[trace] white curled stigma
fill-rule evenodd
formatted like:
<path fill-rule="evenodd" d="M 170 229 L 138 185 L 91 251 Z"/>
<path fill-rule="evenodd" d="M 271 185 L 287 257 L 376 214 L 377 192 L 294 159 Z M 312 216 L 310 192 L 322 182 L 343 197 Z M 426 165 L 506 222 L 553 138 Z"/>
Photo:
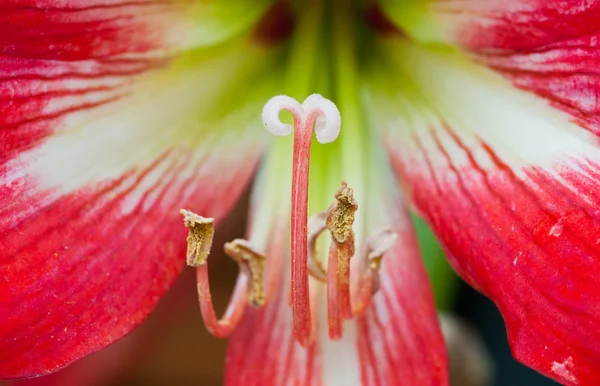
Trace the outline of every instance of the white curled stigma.
<path fill-rule="evenodd" d="M 318 94 L 312 94 L 306 98 L 302 104 L 298 103 L 295 99 L 284 95 L 279 95 L 272 98 L 265 104 L 262 113 L 262 120 L 265 127 L 268 131 L 276 135 L 282 136 L 289 135 L 293 130 L 293 125 L 282 123 L 279 117 L 279 113 L 283 110 L 289 111 L 293 115 L 295 123 L 300 123 L 301 128 L 308 124 L 311 129 L 314 128 L 318 142 L 323 143 L 328 143 L 334 141 L 339 135 L 341 124 L 341 115 L 336 105 L 331 101 Z"/>

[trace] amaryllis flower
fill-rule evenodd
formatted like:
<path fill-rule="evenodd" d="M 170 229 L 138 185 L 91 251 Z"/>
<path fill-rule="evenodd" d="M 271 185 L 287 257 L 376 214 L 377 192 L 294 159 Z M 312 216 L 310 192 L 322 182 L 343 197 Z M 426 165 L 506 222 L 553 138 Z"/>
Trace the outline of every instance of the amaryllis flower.
<path fill-rule="evenodd" d="M 503 313 L 515 359 L 564 384 L 597 385 L 600 381 L 600 299 L 598 261 L 600 253 L 599 53 L 600 1 L 516 0 L 331 1 L 5 0 L 0 5 L 1 246 L 0 253 L 0 377 L 7 378 L 33 377 L 53 372 L 122 338 L 145 319 L 185 265 L 187 231 L 181 221 L 181 207 L 188 230 L 188 263 L 197 267 L 200 305 L 208 328 L 219 337 L 232 334 L 225 378 L 226 384 L 447 385 L 447 361 L 431 295 L 406 208 L 409 202 L 428 221 L 446 248 L 453 266 L 468 282 L 491 298 Z M 240 263 L 241 271 L 229 309 L 219 322 L 212 309 L 206 265 L 214 228 L 254 177 L 248 238 L 225 244 L 226 252 Z M 261 111 L 267 128 L 279 135 L 294 131 L 294 138 L 274 138 L 261 125 Z M 311 145 L 313 127 L 319 141 L 333 143 Z"/>

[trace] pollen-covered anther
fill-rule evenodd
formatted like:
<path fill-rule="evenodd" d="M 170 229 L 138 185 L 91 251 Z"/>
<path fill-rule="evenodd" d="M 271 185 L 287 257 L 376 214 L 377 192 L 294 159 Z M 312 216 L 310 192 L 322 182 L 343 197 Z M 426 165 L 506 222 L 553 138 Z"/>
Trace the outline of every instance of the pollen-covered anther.
<path fill-rule="evenodd" d="M 247 276 L 247 298 L 248 304 L 255 308 L 263 307 L 265 301 L 264 274 L 266 257 L 255 250 L 248 241 L 241 239 L 236 239 L 225 244 L 224 249 L 225 253 L 238 263 L 241 272 Z"/>
<path fill-rule="evenodd" d="M 334 103 L 318 94 L 311 94 L 301 105 L 293 98 L 281 95 L 274 97 L 266 103 L 263 109 L 262 118 L 265 128 L 272 133 L 278 135 L 287 135 L 294 131 L 292 183 L 291 234 L 291 258 L 292 262 L 291 287 L 292 309 L 294 324 L 294 334 L 299 343 L 305 346 L 309 345 L 314 337 L 308 285 L 308 234 L 307 230 L 308 212 L 308 188 L 310 157 L 310 149 L 314 130 L 319 142 L 326 143 L 334 141 L 339 136 L 341 121 L 341 115 Z M 293 118 L 293 125 L 281 122 L 278 114 L 283 110 L 290 112 Z M 312 271 L 318 273 L 316 269 Z"/>
<path fill-rule="evenodd" d="M 356 212 L 358 208 L 358 204 L 353 195 L 353 189 L 348 187 L 346 181 L 342 181 L 341 186 L 335 194 L 335 201 L 328 211 L 328 215 L 326 220 L 326 224 L 331 234 L 334 241 L 340 244 L 345 243 L 352 234 L 352 226 L 354 222 Z"/>
<path fill-rule="evenodd" d="M 214 235 L 214 219 L 200 216 L 188 210 L 181 209 L 180 212 L 184 217 L 184 224 L 188 230 L 187 243 L 187 266 L 196 267 L 206 263 L 211 248 Z"/>

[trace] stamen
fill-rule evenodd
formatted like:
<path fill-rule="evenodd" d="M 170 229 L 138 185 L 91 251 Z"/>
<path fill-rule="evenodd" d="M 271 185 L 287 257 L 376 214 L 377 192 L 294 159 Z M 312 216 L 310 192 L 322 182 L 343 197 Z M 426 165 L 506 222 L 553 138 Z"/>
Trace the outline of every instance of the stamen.
<path fill-rule="evenodd" d="M 352 311 L 350 295 L 350 259 L 355 254 L 354 234 L 352 228 L 355 213 L 359 206 L 353 196 L 353 191 L 343 180 L 341 186 L 334 196 L 336 200 L 327 213 L 326 225 L 331 235 L 332 239 L 329 252 L 327 277 L 328 311 L 328 321 L 330 338 L 335 340 L 341 338 L 341 319 L 352 317 Z"/>
<path fill-rule="evenodd" d="M 335 340 L 340 338 L 342 334 L 342 320 L 363 314 L 370 304 L 372 296 L 378 291 L 380 284 L 379 272 L 383 256 L 395 243 L 397 236 L 391 229 L 386 228 L 372 234 L 365 240 L 365 245 L 357 255 L 361 273 L 356 287 L 351 291 L 350 284 L 350 260 L 355 254 L 355 242 L 352 228 L 358 205 L 353 196 L 353 190 L 347 186 L 346 182 L 342 180 L 342 185 L 335 195 L 336 200 L 327 212 L 326 225 L 331 235 L 331 243 L 329 253 L 327 274 L 328 325 L 330 338 Z M 320 231 L 322 224 L 317 221 L 322 219 L 322 215 L 313 216 L 316 225 L 314 229 Z M 319 235 L 315 233 L 314 238 Z"/>
<path fill-rule="evenodd" d="M 387 227 L 368 236 L 363 249 L 358 256 L 367 267 L 361 278 L 359 286 L 352 294 L 352 312 L 354 316 L 362 316 L 370 304 L 373 296 L 380 288 L 380 277 L 379 273 L 384 254 L 393 247 L 397 239 L 397 234 Z"/>
<path fill-rule="evenodd" d="M 294 122 L 294 146 L 292 180 L 291 247 L 292 267 L 292 277 L 291 281 L 292 291 L 292 308 L 294 323 L 294 335 L 301 344 L 307 346 L 312 336 L 311 317 L 308 284 L 308 231 L 307 227 L 308 211 L 308 186 L 310 151 L 313 129 L 316 130 L 317 140 L 323 143 L 331 142 L 337 138 L 340 129 L 341 117 L 337 108 L 332 102 L 316 94 L 312 94 L 300 105 L 292 98 L 285 96 L 277 96 L 273 98 L 265 105 L 262 115 L 264 126 L 271 132 L 277 135 L 288 135 L 291 131 L 291 126 L 281 122 L 278 117 L 281 110 L 287 110 L 292 114 Z"/>
<path fill-rule="evenodd" d="M 318 238 L 327 228 L 326 221 L 327 215 L 324 211 L 310 217 L 308 221 L 308 248 L 309 252 L 308 259 L 308 273 L 315 279 L 326 284 L 327 280 L 327 275 L 325 270 L 316 258 L 317 254 L 317 246 L 316 242 Z"/>
<path fill-rule="evenodd" d="M 225 245 L 225 252 L 240 264 L 240 270 L 232 296 L 222 319 L 217 319 L 211 295 L 207 261 L 214 235 L 214 219 L 201 217 L 190 211 L 181 209 L 180 213 L 184 215 L 184 223 L 188 230 L 187 244 L 187 264 L 197 268 L 197 287 L 200 307 L 206 328 L 209 332 L 218 337 L 226 337 L 231 335 L 241 320 L 245 310 L 247 302 L 256 307 L 261 306 L 265 299 L 263 283 L 264 256 L 258 253 L 244 240 L 235 240 Z"/>
<path fill-rule="evenodd" d="M 368 254 L 367 257 L 369 262 L 369 266 L 373 279 L 373 283 L 372 294 L 375 294 L 379 289 L 379 273 L 384 254 L 393 247 L 397 240 L 398 235 L 389 228 L 386 228 L 372 234 L 367 238 L 366 242 Z"/>

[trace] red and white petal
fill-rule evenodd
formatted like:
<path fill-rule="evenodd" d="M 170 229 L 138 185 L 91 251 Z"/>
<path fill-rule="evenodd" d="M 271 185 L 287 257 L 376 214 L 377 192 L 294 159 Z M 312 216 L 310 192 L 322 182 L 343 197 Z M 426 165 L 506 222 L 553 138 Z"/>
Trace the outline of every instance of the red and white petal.
<path fill-rule="evenodd" d="M 188 291 L 194 280 L 193 272 L 188 271 L 179 276 L 176 282 L 161 300 L 151 316 L 138 328 L 124 338 L 104 349 L 83 358 L 61 370 L 44 376 L 10 381 L 0 383 L 4 386 L 100 386 L 114 383 L 128 376 L 148 355 L 156 350 L 159 344 L 178 321 L 178 317 L 186 314 L 184 310 L 187 304 L 191 304 L 195 301 L 193 292 Z"/>
<path fill-rule="evenodd" d="M 0 6 L 0 56 L 18 58 L 22 63 L 30 59 L 40 59 L 74 61 L 95 59 L 110 61 L 120 56 L 125 59 L 153 56 L 177 50 L 210 45 L 223 41 L 250 28 L 267 10 L 272 0 L 249 0 L 237 1 L 233 4 L 220 0 L 201 1 L 157 0 L 74 0 L 69 2 L 54 0 L 4 0 Z"/>
<path fill-rule="evenodd" d="M 595 41 L 594 37 L 598 35 L 597 22 L 600 17 L 600 1 L 592 0 L 581 2 L 554 0 L 433 0 L 405 4 L 396 0 L 384 0 L 388 15 L 400 23 L 409 34 L 426 37 L 430 41 L 444 42 L 462 46 L 474 51 L 503 51 L 514 52 L 518 50 L 526 50 L 553 45 L 558 49 L 576 45 L 583 46 Z M 413 18 L 412 23 L 407 23 L 407 17 L 397 14 L 404 7 L 409 7 Z M 430 29 L 427 36 L 423 35 L 425 30 L 419 23 L 437 26 Z"/>
<path fill-rule="evenodd" d="M 433 227 L 450 254 L 452 264 L 467 281 L 482 291 L 497 304 L 505 319 L 512 350 L 517 359 L 560 382 L 567 384 L 594 385 L 600 383 L 600 310 L 597 305 L 600 299 L 599 279 L 600 235 L 599 189 L 600 153 L 595 135 L 581 128 L 577 119 L 561 110 L 552 108 L 544 99 L 516 88 L 502 76 L 480 65 L 472 63 L 454 51 L 442 48 L 424 48 L 396 41 L 384 47 L 389 54 L 372 68 L 367 103 L 372 110 L 371 121 L 382 132 L 394 165 L 415 205 Z M 394 76 L 384 78 L 376 74 L 384 68 Z"/>
<path fill-rule="evenodd" d="M 366 193 L 367 201 L 360 208 L 367 219 L 366 229 L 381 229 L 388 225 L 398 236 L 396 243 L 384 256 L 380 272 L 380 290 L 374 295 L 372 305 L 364 317 L 354 321 L 346 322 L 347 329 L 352 332 L 351 322 L 356 324 L 356 340 L 361 380 L 357 385 L 448 385 L 448 366 L 445 346 L 440 330 L 429 282 L 420 255 L 419 249 L 404 198 L 399 193 L 396 179 L 388 169 L 389 165 L 372 160 L 375 172 L 371 174 Z M 331 359 L 345 350 L 339 345 L 337 352 L 332 352 Z M 343 369 L 349 368 L 353 365 L 349 360 Z"/>
<path fill-rule="evenodd" d="M 512 81 L 515 86 L 532 92 L 544 99 L 551 105 L 570 114 L 581 128 L 600 136 L 600 31 L 598 27 L 600 20 L 600 1 L 573 2 L 556 0 L 454 0 L 446 1 L 434 0 L 411 8 L 412 22 L 408 20 L 402 2 L 387 1 L 387 14 L 400 24 L 405 31 L 416 39 L 458 46 L 467 51 L 472 58 L 496 70 Z"/>
<path fill-rule="evenodd" d="M 0 378 L 28 377 L 52 372 L 123 337 L 146 317 L 183 267 L 186 230 L 181 228 L 179 210 L 182 206 L 216 218 L 224 215 L 247 183 L 261 154 L 263 139 L 259 116 L 277 73 L 267 65 L 271 54 L 263 48 L 245 41 L 193 52 L 174 60 L 161 55 L 177 51 L 178 47 L 154 45 L 162 42 L 151 34 L 173 32 L 158 28 L 150 21 L 161 20 L 163 8 L 175 7 L 172 3 L 150 2 L 119 3 L 114 1 L 79 4 L 75 2 L 67 7 L 63 2 L 31 3 L 2 3 L 9 12 L 13 30 L 56 37 L 56 44 L 40 43 L 34 38 L 0 42 L 0 142 L 0 352 Z"/>
<path fill-rule="evenodd" d="M 384 226 L 389 226 L 400 235 L 395 245 L 385 256 L 381 269 L 381 286 L 365 316 L 345 321 L 341 341 L 330 341 L 328 334 L 327 321 L 326 290 L 325 285 L 310 278 L 312 312 L 316 325 L 316 342 L 307 349 L 296 342 L 293 332 L 292 312 L 290 302 L 290 266 L 289 219 L 281 216 L 279 223 L 270 222 L 263 217 L 254 229 L 253 238 L 270 241 L 261 247 L 267 251 L 267 269 L 276 270 L 274 276 L 278 281 L 268 294 L 265 309 L 249 310 L 231 339 L 226 362 L 226 385 L 405 385 L 448 385 L 447 358 L 427 277 L 419 255 L 418 248 L 409 217 L 397 187 L 388 182 L 396 180 L 386 164 L 373 160 L 375 173 L 370 175 L 367 196 L 372 197 L 369 204 L 361 206 L 362 213 L 368 213 L 368 221 L 357 229 L 380 229 Z M 271 207 L 254 212 L 259 215 L 265 211 L 272 211 Z M 265 200 L 263 204 L 270 207 L 273 200 Z"/>
<path fill-rule="evenodd" d="M 238 385 L 242 384 L 253 385 L 320 385 L 320 355 L 317 345 L 312 345 L 309 351 L 296 342 L 293 333 L 293 323 L 289 295 L 290 288 L 289 235 L 289 219 L 281 216 L 279 222 L 276 217 L 268 217 L 254 222 L 251 240 L 258 250 L 266 253 L 267 262 L 266 283 L 267 292 L 266 305 L 260 309 L 247 308 L 244 317 L 230 340 L 226 361 L 225 385 Z"/>
<path fill-rule="evenodd" d="M 557 0 L 434 0 L 422 1 L 382 0 L 382 7 L 387 16 L 397 24 L 405 32 L 416 40 L 423 42 L 442 42 L 469 48 L 475 51 L 506 51 L 528 50 L 553 44 L 566 47 L 580 38 L 586 38 L 590 42 L 598 34 L 597 23 L 600 13 L 600 1 L 592 0 L 581 2 L 573 2 Z"/>

